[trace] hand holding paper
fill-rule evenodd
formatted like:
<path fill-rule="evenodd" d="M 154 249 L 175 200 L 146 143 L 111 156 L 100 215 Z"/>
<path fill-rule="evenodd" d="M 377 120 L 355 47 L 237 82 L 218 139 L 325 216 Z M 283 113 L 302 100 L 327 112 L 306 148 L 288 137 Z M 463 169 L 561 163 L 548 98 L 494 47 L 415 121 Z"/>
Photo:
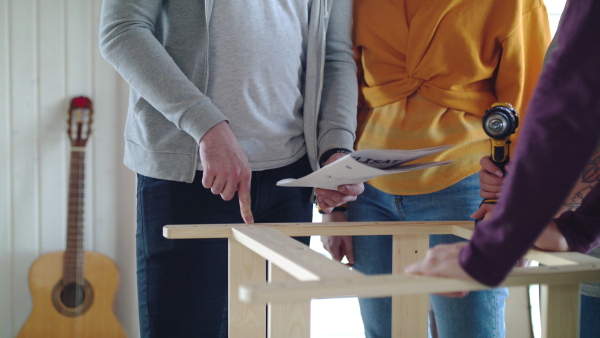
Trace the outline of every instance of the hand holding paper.
<path fill-rule="evenodd" d="M 407 164 L 407 163 L 426 156 L 448 149 L 448 146 L 430 148 L 413 150 L 362 150 L 354 152 L 308 175 L 298 179 L 285 179 L 277 182 L 277 186 L 302 187 L 313 187 L 336 190 L 339 185 L 359 183 L 381 175 L 410 171 L 448 164 L 452 161 Z"/>

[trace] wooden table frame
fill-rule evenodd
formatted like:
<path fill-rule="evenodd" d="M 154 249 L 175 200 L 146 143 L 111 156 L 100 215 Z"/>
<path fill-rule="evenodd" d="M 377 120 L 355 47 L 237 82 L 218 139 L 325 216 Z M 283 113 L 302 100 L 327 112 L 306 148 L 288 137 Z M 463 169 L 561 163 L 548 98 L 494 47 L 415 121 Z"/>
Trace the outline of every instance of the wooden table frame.
<path fill-rule="evenodd" d="M 354 222 L 350 223 L 298 223 L 242 225 L 236 224 L 188 225 L 166 225 L 162 234 L 169 239 L 204 238 L 229 238 L 229 336 L 233 338 L 250 337 L 310 337 L 310 300 L 321 298 L 356 297 L 393 297 L 392 314 L 392 329 L 394 337 L 427 337 L 428 293 L 432 293 L 488 289 L 482 284 L 451 279 L 406 275 L 402 273 L 404 267 L 423 258 L 428 248 L 430 234 L 453 234 L 468 239 L 472 234 L 474 222 Z M 544 338 L 579 338 L 579 283 L 600 280 L 600 260 L 578 253 L 552 253 L 531 250 L 526 257 L 540 262 L 541 268 L 515 268 L 502 286 L 523 286 L 540 283 L 542 291 L 542 333 Z M 314 235 L 393 235 L 393 275 L 366 276 L 320 254 L 289 236 L 312 236 Z"/>

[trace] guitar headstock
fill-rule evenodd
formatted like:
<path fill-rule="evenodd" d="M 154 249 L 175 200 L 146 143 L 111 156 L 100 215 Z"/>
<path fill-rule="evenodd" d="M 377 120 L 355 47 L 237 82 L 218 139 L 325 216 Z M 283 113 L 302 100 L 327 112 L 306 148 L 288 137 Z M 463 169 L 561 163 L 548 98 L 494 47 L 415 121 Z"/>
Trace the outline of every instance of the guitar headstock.
<path fill-rule="evenodd" d="M 68 134 L 71 141 L 71 145 L 74 147 L 84 147 L 91 134 L 92 129 L 91 128 L 93 112 L 91 99 L 81 96 L 72 99 L 70 104 L 68 120 Z"/>

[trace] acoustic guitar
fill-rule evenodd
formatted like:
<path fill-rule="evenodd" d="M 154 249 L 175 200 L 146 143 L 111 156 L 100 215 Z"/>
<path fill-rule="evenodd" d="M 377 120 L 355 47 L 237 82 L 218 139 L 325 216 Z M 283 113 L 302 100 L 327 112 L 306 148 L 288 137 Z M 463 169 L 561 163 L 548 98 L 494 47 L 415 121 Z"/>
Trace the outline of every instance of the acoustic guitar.
<path fill-rule="evenodd" d="M 90 135 L 93 111 L 91 99 L 85 97 L 76 97 L 71 101 L 68 120 L 68 132 L 71 143 L 71 158 L 69 184 L 67 238 L 66 251 L 53 252 L 43 255 L 34 262 L 29 272 L 29 283 L 33 304 L 32 312 L 17 337 L 58 337 L 62 338 L 75 337 L 125 337 L 125 333 L 114 313 L 113 302 L 118 285 L 118 271 L 114 262 L 106 256 L 95 252 L 83 251 L 83 221 L 85 154 L 85 147 Z"/>

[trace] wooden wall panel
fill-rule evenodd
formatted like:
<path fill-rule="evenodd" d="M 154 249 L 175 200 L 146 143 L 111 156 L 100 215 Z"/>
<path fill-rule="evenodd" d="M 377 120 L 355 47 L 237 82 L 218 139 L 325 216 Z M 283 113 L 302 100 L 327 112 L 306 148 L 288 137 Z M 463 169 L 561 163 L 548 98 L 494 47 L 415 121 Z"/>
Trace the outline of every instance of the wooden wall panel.
<path fill-rule="evenodd" d="M 138 337 L 137 300 L 135 282 L 135 175 L 123 166 L 123 128 L 127 107 L 128 87 L 113 69 L 100 55 L 98 49 L 98 27 L 102 0 L 0 0 L 0 271 L 10 272 L 0 274 L 0 337 L 14 337 L 31 312 L 31 298 L 28 283 L 29 269 L 33 261 L 45 253 L 64 249 L 66 234 L 68 173 L 71 149 L 66 122 L 69 103 L 73 97 L 83 95 L 90 97 L 94 103 L 95 113 L 92 136 L 86 148 L 84 246 L 85 250 L 101 252 L 111 258 L 119 266 L 121 283 L 116 301 L 116 312 L 129 337 Z"/>
<path fill-rule="evenodd" d="M 4 271 L 0 276 L 0 337 L 8 336 L 12 325 L 11 309 L 12 303 L 11 291 L 12 287 L 11 254 L 11 239 L 10 224 L 12 224 L 11 211 L 11 174 L 10 152 L 11 146 L 10 139 L 10 133 L 11 125 L 9 112 L 9 98 L 10 94 L 8 41 L 7 36 L 10 23 L 9 16 L 8 0 L 0 0 L 0 271 Z"/>
<path fill-rule="evenodd" d="M 124 148 L 123 142 L 124 124 L 128 105 L 129 87 L 106 61 L 97 52 L 99 28 L 96 23 L 91 30 L 91 45 L 95 51 L 92 55 L 92 73 L 94 77 L 92 96 L 95 100 L 96 114 L 96 132 L 94 136 L 94 173 L 92 186 L 98 187 L 94 192 L 94 201 L 93 208 L 94 222 L 93 229 L 96 249 L 101 252 L 112 252 L 120 271 L 122 283 L 117 298 L 117 313 L 122 322 L 133 323 L 133 330 L 137 336 L 137 291 L 135 283 L 135 215 L 136 175 L 122 165 Z M 94 0 L 91 22 L 99 22 L 102 0 Z M 107 194 L 98 189 L 105 185 L 119 188 L 117 194 Z M 125 277 L 130 282 L 122 282 Z"/>
<path fill-rule="evenodd" d="M 29 267 L 40 253 L 39 222 L 39 169 L 37 135 L 39 116 L 37 109 L 37 54 L 36 50 L 37 28 L 36 16 L 37 8 L 35 1 L 13 1 L 9 1 L 9 13 L 10 21 L 8 35 L 9 42 L 10 92 L 9 100 L 11 120 L 10 131 L 10 162 L 12 166 L 11 185 L 12 251 L 12 326 L 20 327 L 31 310 L 31 300 L 27 283 Z"/>
<path fill-rule="evenodd" d="M 41 113 L 38 128 L 39 163 L 41 170 L 39 171 L 40 183 L 40 231 L 41 251 L 46 252 L 64 250 L 66 235 L 67 187 L 64 183 L 68 180 L 69 158 L 69 144 L 67 134 L 66 112 L 67 102 L 65 91 L 65 43 L 64 4 L 62 0 L 45 0 L 38 2 L 39 8 L 37 15 L 38 38 L 36 42 L 38 53 L 38 63 L 40 71 L 38 77 L 38 109 Z M 55 196 L 51 200 L 48 196 Z"/>
<path fill-rule="evenodd" d="M 97 24 L 93 22 L 90 10 L 91 1 L 71 0 L 65 0 L 65 21 L 66 27 L 65 34 L 66 84 L 66 95 L 70 98 L 82 95 L 90 97 L 95 103 L 95 99 L 91 96 L 94 83 L 94 75 L 92 71 L 92 49 L 97 50 L 98 46 L 91 46 L 95 39 L 92 35 L 92 25 Z M 91 250 L 95 250 L 92 225 L 94 216 L 94 192 L 96 188 L 92 183 L 95 170 L 94 153 L 96 134 L 94 131 L 92 137 L 88 143 L 86 153 L 85 206 L 84 239 L 85 247 Z M 97 120 L 94 119 L 92 127 L 96 129 Z"/>

